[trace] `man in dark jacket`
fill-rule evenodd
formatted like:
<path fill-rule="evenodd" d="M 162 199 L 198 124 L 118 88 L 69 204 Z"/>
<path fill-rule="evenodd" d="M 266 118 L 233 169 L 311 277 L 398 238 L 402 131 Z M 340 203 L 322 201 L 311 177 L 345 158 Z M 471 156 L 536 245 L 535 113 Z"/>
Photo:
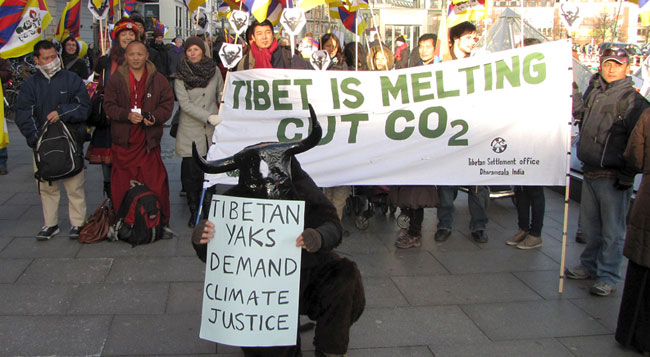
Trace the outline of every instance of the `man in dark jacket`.
<path fill-rule="evenodd" d="M 566 270 L 566 276 L 571 279 L 597 279 L 590 291 L 593 295 L 607 296 L 615 289 L 615 285 L 621 280 L 620 269 L 626 226 L 626 217 L 631 196 L 635 170 L 624 160 L 623 155 L 630 134 L 641 114 L 650 104 L 634 89 L 632 79 L 627 76 L 630 67 L 628 55 L 624 48 L 613 47 L 604 51 L 600 58 L 601 64 L 600 72 L 593 76 L 584 98 L 584 108 L 578 145 L 578 157 L 583 163 L 584 178 L 581 195 L 581 226 L 587 245 L 580 257 L 581 265 Z"/>
<path fill-rule="evenodd" d="M 63 121 L 76 138 L 81 150 L 82 140 L 86 131 L 86 122 L 90 109 L 90 101 L 86 88 L 81 79 L 75 74 L 61 68 L 61 64 L 54 45 L 49 41 L 40 41 L 34 47 L 34 59 L 39 71 L 24 82 L 19 93 L 16 106 L 16 123 L 31 148 L 35 148 L 46 121 L 53 123 L 59 120 Z M 85 180 L 83 169 L 77 175 L 60 180 L 65 187 L 69 203 L 69 216 L 71 227 L 69 235 L 70 239 L 77 239 L 86 217 L 86 209 L 85 194 L 83 186 Z M 58 210 L 60 195 L 58 181 L 39 184 L 40 194 L 45 224 L 36 237 L 39 240 L 48 240 L 59 232 L 58 223 Z"/>
<path fill-rule="evenodd" d="M 154 40 L 150 44 L 149 49 L 152 49 L 156 51 L 158 55 L 153 62 L 158 72 L 168 77 L 169 73 L 169 66 L 168 51 L 167 47 L 163 44 L 164 34 L 159 28 L 154 31 Z"/>
<path fill-rule="evenodd" d="M 250 50 L 237 65 L 237 70 L 251 69 L 256 68 L 272 68 L 295 69 L 312 69 L 311 65 L 298 54 L 291 54 L 291 50 L 284 47 L 278 46 L 278 42 L 274 35 L 272 23 L 268 20 L 261 22 L 254 21 L 247 32 L 249 35 Z"/>

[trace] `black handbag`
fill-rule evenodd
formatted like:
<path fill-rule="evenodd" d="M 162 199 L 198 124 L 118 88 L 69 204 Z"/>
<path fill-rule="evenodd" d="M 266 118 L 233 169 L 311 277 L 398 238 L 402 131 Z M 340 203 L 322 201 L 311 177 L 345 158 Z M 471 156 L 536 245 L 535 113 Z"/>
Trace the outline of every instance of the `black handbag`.
<path fill-rule="evenodd" d="M 105 127 L 110 125 L 109 119 L 107 117 L 103 107 L 104 93 L 101 93 L 94 96 L 91 101 L 91 112 L 86 124 L 90 126 L 101 127 Z"/>

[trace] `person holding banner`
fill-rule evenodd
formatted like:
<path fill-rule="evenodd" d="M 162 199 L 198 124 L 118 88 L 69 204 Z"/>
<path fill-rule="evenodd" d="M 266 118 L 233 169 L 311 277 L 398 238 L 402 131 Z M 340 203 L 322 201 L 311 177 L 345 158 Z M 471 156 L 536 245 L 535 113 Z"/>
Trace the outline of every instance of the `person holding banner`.
<path fill-rule="evenodd" d="M 248 39 L 250 47 L 249 51 L 237 65 L 237 70 L 264 68 L 305 69 L 312 69 L 311 65 L 299 55 L 292 54 L 290 49 L 279 46 L 277 40 L 274 35 L 273 25 L 268 19 L 262 22 L 254 21 L 247 30 L 247 34 L 251 34 Z"/>
<path fill-rule="evenodd" d="M 395 243 L 396 248 L 407 249 L 413 247 L 419 247 L 421 243 L 424 208 L 436 207 L 438 203 L 438 195 L 435 186 L 411 185 L 413 186 L 393 186 L 390 191 L 389 198 L 391 205 L 402 208 L 409 218 L 409 226 L 406 232 L 400 235 Z M 434 34 L 423 34 L 418 41 L 418 61 L 408 67 L 415 67 L 425 65 L 432 64 L 434 59 Z"/>
<path fill-rule="evenodd" d="M 590 289 L 590 293 L 600 296 L 609 296 L 621 278 L 620 271 L 626 227 L 626 220 L 636 171 L 629 161 L 622 157 L 629 137 L 642 112 L 650 106 L 647 100 L 634 89 L 632 79 L 627 76 L 630 64 L 628 52 L 623 47 L 614 47 L 604 50 L 600 58 L 600 71 L 592 77 L 584 98 L 585 108 L 581 123 L 577 154 L 583 164 L 584 180 L 582 184 L 580 214 L 580 224 L 587 244 L 580 257 L 580 265 L 564 271 L 568 279 L 586 279 L 595 278 L 596 282 Z"/>
<path fill-rule="evenodd" d="M 203 40 L 198 37 L 194 36 L 187 39 L 184 44 L 185 54 L 178 65 L 174 87 L 180 110 L 179 124 L 176 139 L 175 153 L 182 158 L 181 171 L 181 182 L 185 191 L 190 212 L 189 227 L 193 228 L 196 222 L 200 200 L 201 191 L 203 187 L 203 173 L 198 165 L 192 158 L 192 143 L 195 142 L 200 155 L 205 157 L 211 144 L 215 126 L 220 123 L 222 119 L 218 116 L 219 104 L 224 85 L 221 73 L 213 59 L 205 55 L 206 50 Z"/>
<path fill-rule="evenodd" d="M 469 227 L 471 234 L 473 240 L 478 243 L 487 243 L 488 239 L 488 235 L 485 231 L 488 223 L 487 210 L 487 205 L 489 198 L 489 190 L 487 186 L 472 186 L 467 189 L 468 199 L 468 204 L 471 217 Z M 450 237 L 453 226 L 455 212 L 454 201 L 458 192 L 458 186 L 438 186 L 438 191 L 439 199 L 437 231 L 434 236 L 434 240 L 438 242 L 444 242 Z M 476 27 L 471 22 L 463 22 L 450 29 L 449 36 L 451 40 L 450 58 L 442 57 L 446 60 L 452 60 L 469 57 L 472 50 L 476 44 L 478 39 Z"/>
<path fill-rule="evenodd" d="M 392 51 L 388 47 L 381 45 L 376 45 L 371 47 L 367 56 L 366 59 L 368 69 L 372 71 L 379 70 L 389 70 L 393 69 L 394 63 L 394 56 Z"/>

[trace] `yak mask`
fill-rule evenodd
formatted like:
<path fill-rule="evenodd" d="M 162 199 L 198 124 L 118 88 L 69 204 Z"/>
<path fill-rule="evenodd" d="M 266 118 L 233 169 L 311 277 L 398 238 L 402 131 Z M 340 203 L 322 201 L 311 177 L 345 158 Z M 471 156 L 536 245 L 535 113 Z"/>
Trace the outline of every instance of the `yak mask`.
<path fill-rule="evenodd" d="M 244 188 L 253 198 L 286 199 L 294 198 L 291 177 L 291 161 L 293 156 L 306 151 L 316 146 L 320 141 L 322 134 L 322 130 L 317 120 L 313 107 L 309 104 L 310 118 L 312 125 L 312 131 L 306 138 L 300 141 L 283 143 L 275 142 L 260 143 L 247 147 L 231 157 L 207 162 L 196 150 L 196 146 L 193 142 L 193 157 L 198 163 L 203 172 L 214 174 L 228 172 L 239 168 L 239 186 Z M 262 172 L 260 167 L 268 168 L 268 172 Z"/>

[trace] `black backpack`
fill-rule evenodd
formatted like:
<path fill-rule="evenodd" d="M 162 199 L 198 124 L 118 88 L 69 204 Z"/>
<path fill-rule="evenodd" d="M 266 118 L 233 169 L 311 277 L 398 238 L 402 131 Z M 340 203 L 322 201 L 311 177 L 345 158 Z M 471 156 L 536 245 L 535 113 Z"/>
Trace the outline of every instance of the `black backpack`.
<path fill-rule="evenodd" d="M 161 205 L 158 196 L 153 192 L 144 184 L 131 180 L 131 187 L 126 193 L 118 211 L 117 218 L 117 222 L 113 230 L 113 234 L 109 233 L 113 240 L 116 238 L 130 243 L 133 247 L 137 245 L 151 243 L 162 238 L 163 233 L 163 229 L 161 213 Z"/>
<path fill-rule="evenodd" d="M 66 125 L 60 120 L 53 123 L 47 121 L 44 125 L 42 133 L 37 142 L 34 150 L 34 154 L 37 170 L 35 174 L 35 178 L 40 181 L 54 181 L 74 176 L 80 172 L 84 167 L 83 153 L 75 138 Z"/>

